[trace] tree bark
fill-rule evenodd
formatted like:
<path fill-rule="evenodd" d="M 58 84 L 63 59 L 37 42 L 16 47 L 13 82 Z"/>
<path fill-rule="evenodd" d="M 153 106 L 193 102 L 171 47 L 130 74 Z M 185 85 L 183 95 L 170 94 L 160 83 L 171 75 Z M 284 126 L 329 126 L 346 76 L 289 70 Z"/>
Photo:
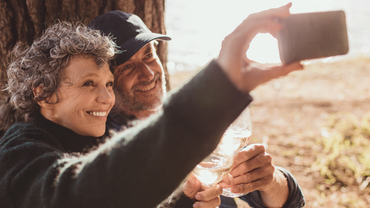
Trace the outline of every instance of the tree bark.
<path fill-rule="evenodd" d="M 43 30 L 52 24 L 57 20 L 65 21 L 79 21 L 88 24 L 97 16 L 112 10 L 119 10 L 130 13 L 134 13 L 140 17 L 152 32 L 164 34 L 166 33 L 164 22 L 165 0 L 75 0 L 0 0 L 0 87 L 4 88 L 6 81 L 6 67 L 10 61 L 9 53 L 13 46 L 19 41 L 29 44 L 31 44 L 35 37 L 39 37 Z M 159 57 L 162 61 L 165 72 L 167 84 L 167 90 L 170 89 L 166 65 L 167 59 L 167 43 L 164 41 L 159 41 L 158 50 L 157 50 Z M 8 97 L 4 92 L 0 92 L 0 98 Z"/>

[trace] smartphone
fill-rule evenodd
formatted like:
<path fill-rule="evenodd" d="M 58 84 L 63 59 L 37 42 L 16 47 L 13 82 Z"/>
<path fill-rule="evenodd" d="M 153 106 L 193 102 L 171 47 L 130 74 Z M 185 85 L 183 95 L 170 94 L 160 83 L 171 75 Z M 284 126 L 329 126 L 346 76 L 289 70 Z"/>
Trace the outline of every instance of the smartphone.
<path fill-rule="evenodd" d="M 345 12 L 340 10 L 341 11 L 333 11 L 309 13 L 305 13 L 293 14 L 288 18 L 280 20 L 283 26 L 277 35 L 280 58 L 283 64 L 288 64 L 297 61 L 313 59 L 347 54 L 349 50 Z"/>

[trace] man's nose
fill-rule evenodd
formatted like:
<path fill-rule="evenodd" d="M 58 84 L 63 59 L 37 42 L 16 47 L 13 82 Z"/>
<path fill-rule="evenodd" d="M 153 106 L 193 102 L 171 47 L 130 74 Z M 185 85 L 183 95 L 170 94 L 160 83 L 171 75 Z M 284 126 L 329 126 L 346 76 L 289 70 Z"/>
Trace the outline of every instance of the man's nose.
<path fill-rule="evenodd" d="M 140 81 L 149 81 L 153 80 L 155 73 L 148 65 L 142 62 L 138 65 L 138 66 L 140 70 L 137 71 L 139 71 L 139 75 L 138 76 Z"/>

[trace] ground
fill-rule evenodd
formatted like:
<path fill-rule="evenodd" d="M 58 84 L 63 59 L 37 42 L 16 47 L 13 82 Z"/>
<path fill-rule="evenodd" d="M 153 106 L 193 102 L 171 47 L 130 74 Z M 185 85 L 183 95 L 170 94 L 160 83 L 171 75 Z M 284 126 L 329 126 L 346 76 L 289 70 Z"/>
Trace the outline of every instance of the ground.
<path fill-rule="evenodd" d="M 252 143 L 258 143 L 267 142 L 268 146 L 267 150 L 274 159 L 274 164 L 288 169 L 295 177 L 303 190 L 306 200 L 306 207 L 310 208 L 338 207 L 370 207 L 370 186 L 361 191 L 358 186 L 332 187 L 325 185 L 324 179 L 319 172 L 312 169 L 312 165 L 322 149 L 320 142 L 322 129 L 327 123 L 328 117 L 339 112 L 350 112 L 359 117 L 370 111 L 370 58 L 357 57 L 334 62 L 316 62 L 305 65 L 304 71 L 294 72 L 286 77 L 274 80 L 255 89 L 252 93 L 254 100 L 250 107 L 253 125 Z M 190 79 L 197 71 L 178 73 L 170 76 L 170 80 L 172 89 L 177 88 L 186 80 Z M 240 207 L 248 207 L 244 203 L 238 202 Z"/>

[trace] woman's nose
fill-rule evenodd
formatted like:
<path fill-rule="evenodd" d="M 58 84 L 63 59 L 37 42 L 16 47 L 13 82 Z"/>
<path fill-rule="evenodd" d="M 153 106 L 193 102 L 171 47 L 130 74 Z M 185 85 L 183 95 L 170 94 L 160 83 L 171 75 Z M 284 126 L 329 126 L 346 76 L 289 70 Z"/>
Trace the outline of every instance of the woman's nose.
<path fill-rule="evenodd" d="M 102 103 L 107 104 L 113 101 L 114 101 L 114 94 L 113 90 L 111 90 L 106 87 L 100 87 L 98 91 L 97 101 L 98 103 Z"/>

